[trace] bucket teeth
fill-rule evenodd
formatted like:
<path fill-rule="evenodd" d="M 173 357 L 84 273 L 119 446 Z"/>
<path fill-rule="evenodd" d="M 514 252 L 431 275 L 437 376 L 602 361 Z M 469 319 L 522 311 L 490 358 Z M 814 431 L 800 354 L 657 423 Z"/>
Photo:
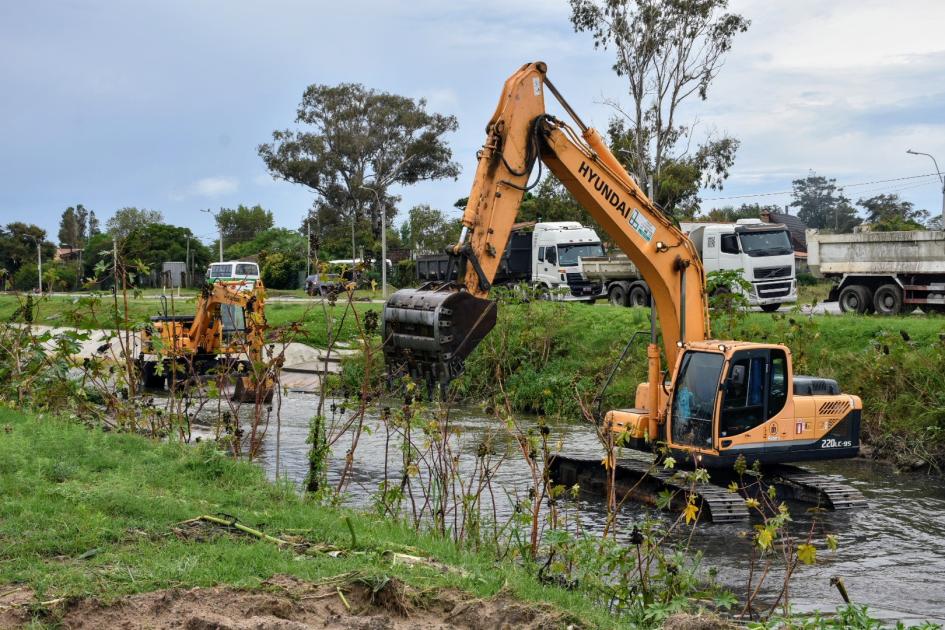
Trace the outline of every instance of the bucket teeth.
<path fill-rule="evenodd" d="M 416 380 L 426 381 L 431 388 L 434 383 L 444 387 L 463 373 L 465 359 L 496 324 L 496 305 L 492 301 L 475 297 L 464 290 L 449 287 L 440 289 L 403 289 L 393 294 L 385 304 L 383 316 L 384 355 L 389 375 L 396 377 L 409 375 Z"/>

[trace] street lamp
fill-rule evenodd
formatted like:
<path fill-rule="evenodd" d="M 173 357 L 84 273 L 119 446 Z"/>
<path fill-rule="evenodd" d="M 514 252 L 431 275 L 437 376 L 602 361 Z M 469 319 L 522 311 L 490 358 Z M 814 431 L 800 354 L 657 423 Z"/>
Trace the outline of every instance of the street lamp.
<path fill-rule="evenodd" d="M 381 214 L 382 240 L 382 297 L 386 302 L 387 294 L 387 257 L 386 234 L 386 208 L 380 207 L 379 194 L 377 188 L 385 188 L 395 180 L 400 171 L 414 156 L 410 155 L 401 160 L 384 180 L 374 182 L 374 187 L 359 185 L 359 188 L 370 191 L 374 194 L 377 206 Z"/>
<path fill-rule="evenodd" d="M 945 178 L 939 168 L 936 159 L 930 153 L 919 152 L 909 149 L 906 152 L 913 155 L 924 155 L 928 157 L 933 161 L 937 174 L 942 185 L 942 193 L 943 197 L 942 202 L 942 223 L 943 221 L 942 229 L 945 230 Z"/>

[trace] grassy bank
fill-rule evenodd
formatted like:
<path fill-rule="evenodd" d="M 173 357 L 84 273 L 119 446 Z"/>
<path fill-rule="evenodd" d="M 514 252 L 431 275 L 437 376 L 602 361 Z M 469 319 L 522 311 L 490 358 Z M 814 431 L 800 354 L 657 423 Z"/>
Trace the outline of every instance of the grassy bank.
<path fill-rule="evenodd" d="M 0 409 L 0 592 L 21 584 L 35 591 L 35 601 L 96 597 L 109 602 L 128 594 L 172 587 L 184 588 L 225 584 L 257 589 L 270 575 L 286 574 L 313 581 L 354 572 L 365 579 L 380 581 L 393 576 L 418 589 L 459 588 L 477 597 L 489 597 L 501 591 L 527 602 L 548 602 L 592 627 L 613 627 L 612 618 L 578 593 L 544 585 L 512 563 L 496 563 L 490 554 L 466 552 L 446 540 L 423 535 L 398 523 L 340 509 L 328 509 L 300 499 L 292 486 L 268 483 L 257 466 L 228 459 L 207 444 L 196 447 L 157 443 L 135 435 L 108 433 L 52 418 Z M 346 551 L 338 557 L 300 552 L 248 536 L 219 533 L 203 536 L 182 536 L 173 529 L 184 520 L 218 512 L 236 516 L 249 525 L 277 536 L 297 536 L 309 543 L 333 545 Z M 427 556 L 451 567 L 409 566 L 390 562 L 384 552 L 405 550 Z M 34 608 L 38 620 L 53 624 L 57 617 L 41 605 Z M 357 539 L 353 544 L 345 519 L 350 519 Z"/>

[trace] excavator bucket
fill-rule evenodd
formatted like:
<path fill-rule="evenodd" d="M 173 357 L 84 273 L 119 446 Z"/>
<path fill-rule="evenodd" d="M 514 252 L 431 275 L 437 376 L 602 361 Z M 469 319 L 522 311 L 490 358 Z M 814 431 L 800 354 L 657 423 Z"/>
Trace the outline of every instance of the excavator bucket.
<path fill-rule="evenodd" d="M 496 305 L 492 300 L 478 298 L 452 285 L 399 290 L 390 297 L 384 306 L 383 321 L 384 354 L 389 376 L 410 376 L 416 380 L 426 381 L 430 387 L 436 382 L 443 388 L 463 372 L 465 359 L 496 324 Z"/>

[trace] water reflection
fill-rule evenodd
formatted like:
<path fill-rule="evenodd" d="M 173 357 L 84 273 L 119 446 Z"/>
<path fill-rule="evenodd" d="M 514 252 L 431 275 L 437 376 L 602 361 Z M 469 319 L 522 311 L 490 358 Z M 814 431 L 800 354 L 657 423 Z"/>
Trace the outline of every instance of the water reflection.
<path fill-rule="evenodd" d="M 945 621 L 945 481 L 917 474 L 897 474 L 891 467 L 863 460 L 809 464 L 817 472 L 840 475 L 866 495 L 871 508 L 854 513 L 828 513 L 818 516 L 818 532 L 836 534 L 840 549 L 834 553 L 818 548 L 818 564 L 799 567 L 791 584 L 791 602 L 799 610 L 828 609 L 843 602 L 830 584 L 831 576 L 842 576 L 855 602 L 867 604 L 884 619 Z M 750 538 L 739 535 L 746 525 L 700 525 L 692 539 L 693 545 L 704 552 L 706 565 L 718 568 L 720 581 L 740 593 L 747 581 Z M 307 427 L 318 400 L 315 396 L 296 394 L 282 400 L 280 473 L 301 484 L 307 473 Z M 384 430 L 362 435 L 354 456 L 350 489 L 350 505 L 367 507 L 384 474 Z M 513 506 L 507 497 L 524 496 L 528 487 L 528 470 L 518 454 L 513 454 L 494 477 L 496 505 L 500 521 L 508 517 Z M 471 460 L 484 433 L 499 429 L 493 419 L 473 408 L 452 410 L 450 420 L 462 429 L 459 445 Z M 562 422 L 552 426 L 552 441 L 561 440 L 570 455 L 600 458 L 594 432 L 586 425 Z M 600 526 L 605 515 L 601 501 L 583 497 L 573 503 L 587 527 Z M 334 444 L 328 478 L 336 484 L 351 440 L 347 435 Z M 263 447 L 260 463 L 274 476 L 276 429 L 274 421 Z M 810 529 L 812 516 L 796 505 L 792 510 L 794 531 L 801 535 Z M 624 526 L 644 517 L 647 509 L 631 503 L 621 513 L 620 522 Z M 389 469 L 396 470 L 401 457 L 395 448 L 388 458 Z M 777 574 L 768 580 L 770 598 L 780 587 Z M 381 425 L 377 417 L 369 415 L 371 429 Z"/>

